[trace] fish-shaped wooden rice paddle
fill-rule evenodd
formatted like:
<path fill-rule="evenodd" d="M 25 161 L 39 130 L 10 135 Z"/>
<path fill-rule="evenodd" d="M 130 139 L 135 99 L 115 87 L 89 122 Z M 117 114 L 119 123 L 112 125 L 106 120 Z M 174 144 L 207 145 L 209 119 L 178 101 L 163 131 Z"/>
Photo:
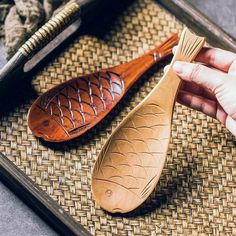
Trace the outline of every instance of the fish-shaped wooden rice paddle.
<path fill-rule="evenodd" d="M 57 86 L 43 94 L 34 102 L 29 111 L 28 118 L 28 124 L 33 134 L 46 140 L 55 142 L 66 141 L 79 136 L 94 126 L 106 116 L 110 111 L 119 101 L 140 76 L 152 66 L 163 58 L 171 54 L 172 47 L 178 43 L 178 38 L 177 34 L 175 34 L 154 49 L 148 52 L 142 56 L 127 63 L 107 69 L 103 69 L 95 73 L 79 77 L 65 82 Z"/>
<path fill-rule="evenodd" d="M 106 142 L 99 155 L 92 174 L 92 187 L 93 197 L 101 207 L 110 212 L 118 212 L 125 213 L 133 210 L 145 201 L 155 187 L 160 177 L 164 164 L 170 138 L 171 127 L 171 123 L 176 94 L 180 84 L 180 80 L 173 71 L 173 63 L 178 60 L 191 62 L 195 57 L 204 44 L 204 38 L 192 34 L 187 28 L 182 33 L 178 46 L 169 68 L 165 73 L 160 81 L 151 92 L 120 124 Z"/>

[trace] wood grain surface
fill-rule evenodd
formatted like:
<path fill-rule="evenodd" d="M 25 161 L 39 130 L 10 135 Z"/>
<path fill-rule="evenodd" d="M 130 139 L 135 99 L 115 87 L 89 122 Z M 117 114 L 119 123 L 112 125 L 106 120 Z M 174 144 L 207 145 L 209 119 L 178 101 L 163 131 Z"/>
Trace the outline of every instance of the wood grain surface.
<path fill-rule="evenodd" d="M 172 47 L 177 44 L 178 40 L 177 34 L 175 34 L 154 49 L 146 53 L 142 56 L 127 63 L 107 69 L 103 69 L 97 72 L 67 81 L 55 87 L 39 97 L 30 108 L 28 116 L 28 124 L 33 134 L 44 139 L 43 140 L 57 142 L 66 141 L 79 136 L 93 127 L 103 119 L 116 105 L 136 81 L 152 66 L 172 53 Z"/>
<path fill-rule="evenodd" d="M 94 167 L 92 179 L 92 189 L 95 200 L 106 210 L 113 213 L 117 212 L 126 213 L 133 210 L 143 203 L 155 188 L 163 170 L 171 132 L 171 126 L 176 94 L 181 81 L 179 77 L 174 73 L 172 68 L 173 64 L 176 60 L 187 61 L 189 62 L 193 60 L 204 45 L 205 39 L 192 34 L 186 27 L 182 33 L 178 46 L 169 68 L 165 73 L 160 81 L 151 92 L 138 106 L 133 109 L 115 130 L 102 148 Z"/>

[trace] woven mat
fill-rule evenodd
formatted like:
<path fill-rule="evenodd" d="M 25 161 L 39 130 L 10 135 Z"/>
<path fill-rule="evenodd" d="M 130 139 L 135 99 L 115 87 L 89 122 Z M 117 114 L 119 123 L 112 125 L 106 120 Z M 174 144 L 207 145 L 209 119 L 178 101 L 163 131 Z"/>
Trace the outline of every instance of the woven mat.
<path fill-rule="evenodd" d="M 59 144 L 51 145 L 41 142 L 33 136 L 27 126 L 27 112 L 33 100 L 23 105 L 7 116 L 2 118 L 0 124 L 1 145 L 0 150 L 67 211 L 71 215 L 94 235 L 219 235 L 236 235 L 236 157 L 234 140 L 231 134 L 217 122 L 202 114 L 177 104 L 175 108 L 172 130 L 172 137 L 163 174 L 157 188 L 150 198 L 136 211 L 127 215 L 109 215 L 93 202 L 90 189 L 91 177 L 91 172 L 97 156 L 108 136 L 131 109 L 135 107 L 151 90 L 163 74 L 163 65 L 152 70 L 138 82 L 125 98 L 103 122 L 87 134 L 66 144 Z M 101 39 L 89 36 L 84 36 L 72 43 L 56 60 L 52 62 L 34 78 L 33 85 L 39 94 L 68 79 L 103 68 L 122 63 L 136 57 L 163 40 L 173 32 L 180 32 L 184 26 L 152 0 L 138 0 L 125 11 L 114 24 L 111 30 Z"/>

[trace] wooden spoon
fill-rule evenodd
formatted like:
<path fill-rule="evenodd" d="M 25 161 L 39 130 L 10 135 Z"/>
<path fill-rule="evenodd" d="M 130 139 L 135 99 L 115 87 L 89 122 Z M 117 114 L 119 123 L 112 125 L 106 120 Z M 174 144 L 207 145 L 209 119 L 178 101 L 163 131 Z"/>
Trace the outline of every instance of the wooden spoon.
<path fill-rule="evenodd" d="M 180 80 L 173 71 L 173 63 L 178 60 L 191 62 L 195 57 L 204 44 L 204 38 L 198 37 L 191 33 L 188 29 L 184 29 L 181 35 L 178 47 L 169 68 L 160 81 L 146 98 L 134 109 L 130 113 L 120 124 L 109 138 L 102 149 L 95 164 L 92 176 L 92 187 L 93 197 L 101 207 L 110 212 L 118 212 L 125 213 L 131 211 L 144 202 L 154 189 L 160 177 L 164 164 L 170 138 L 171 127 L 171 123 L 176 94 L 180 84 Z"/>
<path fill-rule="evenodd" d="M 107 69 L 104 69 L 95 73 L 72 79 L 61 84 L 48 91 L 41 96 L 34 102 L 29 111 L 28 118 L 28 124 L 33 134 L 46 140 L 55 142 L 66 141 L 79 136 L 94 126 L 106 116 L 110 111 L 120 100 L 123 96 L 145 71 L 165 57 L 171 54 L 172 47 L 177 44 L 178 40 L 177 34 L 175 34 L 160 45 L 142 56 L 127 63 Z"/>

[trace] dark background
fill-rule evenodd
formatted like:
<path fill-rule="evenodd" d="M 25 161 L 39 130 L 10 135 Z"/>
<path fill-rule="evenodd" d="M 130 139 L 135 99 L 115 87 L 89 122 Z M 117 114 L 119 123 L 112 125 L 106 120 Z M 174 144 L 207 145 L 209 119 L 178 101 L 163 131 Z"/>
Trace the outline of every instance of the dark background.
<path fill-rule="evenodd" d="M 0 236 L 4 235 L 5 236 L 31 236 L 56 235 L 56 233 L 48 226 L 33 212 L 0 182 Z M 234 0 L 187 0 L 206 15 L 214 22 L 223 28 L 229 34 L 236 38 L 236 1 Z M 2 50 L 2 44 L 0 41 L 0 68 L 5 64 L 4 56 L 4 52 Z"/>

